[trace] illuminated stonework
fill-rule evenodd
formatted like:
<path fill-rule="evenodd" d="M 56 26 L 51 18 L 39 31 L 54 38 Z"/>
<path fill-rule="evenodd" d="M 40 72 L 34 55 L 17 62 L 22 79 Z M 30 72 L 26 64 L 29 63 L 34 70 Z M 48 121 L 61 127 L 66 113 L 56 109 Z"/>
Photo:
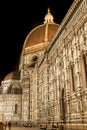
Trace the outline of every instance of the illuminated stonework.
<path fill-rule="evenodd" d="M 40 123 L 59 123 L 74 124 L 78 124 L 87 123 L 87 4 L 86 0 L 75 0 L 64 18 L 60 26 L 54 23 L 53 18 L 51 14 L 49 8 L 47 14 L 45 18 L 44 24 L 40 25 L 32 30 L 28 35 L 25 40 L 22 52 L 20 58 L 19 70 L 20 72 L 20 80 L 17 80 L 21 87 L 22 93 L 15 97 L 15 94 L 11 95 L 1 94 L 0 103 L 0 121 L 2 118 L 4 121 L 6 116 L 3 116 L 7 113 L 2 109 L 3 105 L 6 107 L 3 102 L 8 101 L 9 96 L 12 96 L 9 101 L 14 102 L 14 105 L 11 105 L 11 111 L 14 110 L 20 114 L 15 117 L 14 122 L 16 118 L 21 121 L 29 121 L 35 124 Z M 9 114 L 8 109 L 8 115 L 13 114 L 13 112 Z M 0 92 L 3 92 L 1 87 Z M 4 90 L 3 84 L 2 86 L 1 86 Z M 18 108 L 16 104 L 19 104 Z M 21 100 L 21 104 L 19 103 Z"/>
<path fill-rule="evenodd" d="M 39 97 L 37 96 L 38 92 L 39 82 L 38 67 L 38 62 L 41 61 L 42 58 L 47 47 L 52 40 L 53 37 L 57 31 L 59 27 L 59 25 L 55 23 L 54 24 L 52 13 L 51 15 L 49 8 L 46 17 L 45 15 L 45 20 L 43 24 L 38 26 L 31 31 L 26 38 L 24 44 L 22 52 L 20 59 L 20 63 L 19 67 L 21 74 L 21 80 L 23 88 L 22 105 L 23 103 L 22 116 L 22 121 L 27 121 L 25 120 L 33 121 L 36 125 L 38 118 L 39 120 L 38 113 L 39 113 L 38 104 Z M 27 107 L 25 105 L 26 103 Z"/>

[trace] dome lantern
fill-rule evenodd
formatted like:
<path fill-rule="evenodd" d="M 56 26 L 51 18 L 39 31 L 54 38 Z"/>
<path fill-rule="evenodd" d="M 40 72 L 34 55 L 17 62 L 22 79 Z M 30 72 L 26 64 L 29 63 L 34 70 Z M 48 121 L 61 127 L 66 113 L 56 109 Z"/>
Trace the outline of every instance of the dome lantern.
<path fill-rule="evenodd" d="M 45 19 L 44 23 L 54 23 L 53 19 L 54 19 L 52 14 L 50 12 L 50 8 L 48 8 L 48 11 L 46 15 L 45 16 L 44 21 Z"/>

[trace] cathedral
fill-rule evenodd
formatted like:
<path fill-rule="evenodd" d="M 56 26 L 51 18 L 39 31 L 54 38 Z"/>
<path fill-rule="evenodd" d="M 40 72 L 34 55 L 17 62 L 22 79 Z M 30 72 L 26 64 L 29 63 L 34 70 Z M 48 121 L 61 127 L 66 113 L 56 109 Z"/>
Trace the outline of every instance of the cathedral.
<path fill-rule="evenodd" d="M 72 4 L 60 25 L 54 22 L 54 18 L 49 8 L 47 13 L 44 18 L 43 24 L 39 25 L 29 32 L 29 33 L 25 39 L 20 57 L 18 68 L 14 71 L 7 74 L 1 82 L 0 91 L 0 121 L 4 121 L 23 122 L 30 122 L 35 125 L 42 124 L 61 124 L 61 123 L 65 124 L 68 129 L 69 125 L 74 126 L 78 124 L 83 128 L 83 123 L 85 128 L 87 125 L 87 69 L 87 0 L 75 0 Z M 80 128 L 78 127 L 76 130 Z"/>

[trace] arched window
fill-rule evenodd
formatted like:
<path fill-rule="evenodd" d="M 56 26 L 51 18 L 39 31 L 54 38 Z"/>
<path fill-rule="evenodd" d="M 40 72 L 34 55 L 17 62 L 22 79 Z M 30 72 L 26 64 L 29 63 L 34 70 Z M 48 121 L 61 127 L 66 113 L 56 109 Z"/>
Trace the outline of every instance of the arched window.
<path fill-rule="evenodd" d="M 74 66 L 70 61 L 70 69 L 69 73 L 70 77 L 69 75 L 71 89 L 73 93 L 75 90 L 75 73 Z"/>
<path fill-rule="evenodd" d="M 18 110 L 18 106 L 19 105 L 15 104 L 15 114 L 17 114 Z"/>
<path fill-rule="evenodd" d="M 81 55 L 81 59 L 80 60 L 81 70 L 82 80 L 83 88 L 86 88 L 87 86 L 87 57 L 82 50 Z"/>
<path fill-rule="evenodd" d="M 75 83 L 74 72 L 74 68 L 75 67 L 71 66 L 71 76 L 72 88 L 74 92 L 75 90 Z"/>
<path fill-rule="evenodd" d="M 61 107 L 60 105 L 61 109 L 61 118 L 63 121 L 64 123 L 65 121 L 65 103 L 64 98 L 65 100 L 65 96 L 64 93 L 65 95 L 64 88 L 62 88 L 61 93 Z"/>
<path fill-rule="evenodd" d="M 87 56 L 85 55 L 83 55 L 84 66 L 85 72 L 86 80 L 87 82 Z"/>

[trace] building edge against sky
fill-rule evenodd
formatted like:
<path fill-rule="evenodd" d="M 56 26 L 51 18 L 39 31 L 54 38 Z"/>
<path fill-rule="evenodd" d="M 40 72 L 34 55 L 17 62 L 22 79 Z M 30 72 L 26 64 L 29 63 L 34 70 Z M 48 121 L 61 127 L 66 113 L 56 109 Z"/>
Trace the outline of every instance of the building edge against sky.
<path fill-rule="evenodd" d="M 73 124 L 87 124 L 87 0 L 75 0 L 74 1 L 63 20 L 60 25 L 56 24 L 49 8 L 46 17 L 45 15 L 44 23 L 38 26 L 31 31 L 27 36 L 25 40 L 22 52 L 20 57 L 20 61 L 18 70 L 20 73 L 20 81 L 17 71 L 8 74 L 2 82 L 0 90 L 0 120 L 6 121 L 7 120 L 23 122 L 28 121 L 35 123 L 33 124 L 51 123 L 56 122 L 60 123 Z"/>

